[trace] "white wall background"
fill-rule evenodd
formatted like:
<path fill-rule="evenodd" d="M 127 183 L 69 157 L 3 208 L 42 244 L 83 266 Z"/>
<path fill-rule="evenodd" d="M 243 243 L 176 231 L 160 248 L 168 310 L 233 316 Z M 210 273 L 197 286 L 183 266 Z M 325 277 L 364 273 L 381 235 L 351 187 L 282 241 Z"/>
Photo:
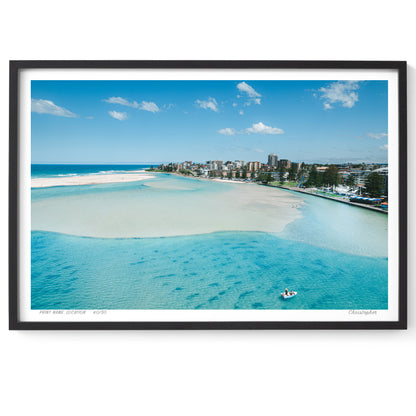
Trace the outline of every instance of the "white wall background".
<path fill-rule="evenodd" d="M 412 212 L 409 219 L 409 331 L 352 331 L 200 332 L 8 332 L 7 327 L 7 231 L 8 73 L 8 59 L 256 59 L 407 60 L 409 65 L 408 87 L 409 97 L 409 161 L 415 157 L 415 101 L 416 60 L 414 15 L 409 1 L 273 1 L 187 1 L 183 0 L 142 2 L 138 1 L 29 1 L 3 2 L 0 20 L 1 57 L 0 98 L 1 111 L 0 170 L 2 202 L 1 207 L 1 276 L 0 375 L 1 386 L 0 412 L 4 415 L 58 416 L 72 415 L 266 415 L 287 412 L 293 415 L 373 415 L 412 414 L 416 367 L 415 288 L 415 219 Z M 415 207 L 415 164 L 409 166 L 409 206 Z"/>

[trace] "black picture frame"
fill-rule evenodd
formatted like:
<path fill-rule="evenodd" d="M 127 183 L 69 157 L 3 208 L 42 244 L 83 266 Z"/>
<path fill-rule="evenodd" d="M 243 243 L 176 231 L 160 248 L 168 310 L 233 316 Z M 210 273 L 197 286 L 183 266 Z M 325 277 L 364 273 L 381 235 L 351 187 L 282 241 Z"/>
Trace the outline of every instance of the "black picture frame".
<path fill-rule="evenodd" d="M 9 329 L 14 330 L 162 330 L 237 330 L 255 329 L 259 330 L 286 329 L 407 329 L 407 108 L 406 85 L 406 61 L 191 61 L 128 61 L 36 61 L 22 60 L 20 61 L 10 61 L 10 86 L 9 141 L 10 145 L 9 152 Z M 338 322 L 328 321 L 300 322 L 296 321 L 284 322 L 254 321 L 242 322 L 123 322 L 73 322 L 20 321 L 19 316 L 19 209 L 19 148 L 19 72 L 24 69 L 145 69 L 311 69 L 367 69 L 371 70 L 384 69 L 396 70 L 398 74 L 398 93 L 399 181 L 398 185 L 399 197 L 399 219 L 398 230 L 399 234 L 398 321 L 344 321 Z"/>

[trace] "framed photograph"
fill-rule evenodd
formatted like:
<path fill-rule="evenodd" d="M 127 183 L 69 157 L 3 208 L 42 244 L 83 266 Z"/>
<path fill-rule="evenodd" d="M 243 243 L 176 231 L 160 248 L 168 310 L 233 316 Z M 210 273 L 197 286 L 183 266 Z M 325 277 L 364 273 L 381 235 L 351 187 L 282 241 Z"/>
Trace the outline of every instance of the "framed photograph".
<path fill-rule="evenodd" d="M 307 61 L 11 61 L 10 66 L 10 329 L 405 329 L 407 324 L 406 97 L 406 62 Z"/>

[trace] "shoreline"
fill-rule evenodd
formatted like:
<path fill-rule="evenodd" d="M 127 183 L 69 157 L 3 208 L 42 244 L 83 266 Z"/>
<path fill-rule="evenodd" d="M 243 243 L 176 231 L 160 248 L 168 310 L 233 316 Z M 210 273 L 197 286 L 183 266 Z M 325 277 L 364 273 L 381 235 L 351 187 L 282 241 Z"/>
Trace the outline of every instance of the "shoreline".
<path fill-rule="evenodd" d="M 72 176 L 66 177 L 38 178 L 31 179 L 31 188 L 42 188 L 64 186 L 71 186 L 94 185 L 98 184 L 121 183 L 133 182 L 155 178 L 154 174 L 140 173 L 107 174 L 95 175 Z"/>
<path fill-rule="evenodd" d="M 249 181 L 233 180 L 226 178 L 228 179 L 223 179 L 216 177 L 212 178 L 210 177 L 200 176 L 186 175 L 176 172 L 157 172 L 155 173 L 160 173 L 172 175 L 181 177 L 210 182 L 224 183 L 241 184 L 248 184 L 255 185 L 256 183 Z"/>
<path fill-rule="evenodd" d="M 278 186 L 266 185 L 262 184 L 265 186 L 287 190 L 296 192 L 309 195 L 318 197 L 349 205 L 370 210 L 375 212 L 382 213 L 387 215 L 388 211 L 383 210 L 380 208 L 374 206 L 363 204 L 361 204 L 347 200 L 336 198 L 307 191 L 282 186 Z"/>
<path fill-rule="evenodd" d="M 268 184 L 249 181 L 247 182 L 243 181 L 217 178 L 208 178 L 196 177 L 189 175 L 185 175 L 175 172 L 165 172 L 184 177 L 189 177 L 195 179 L 199 179 L 208 181 L 212 181 L 220 183 L 245 184 L 259 185 L 271 188 L 279 189 L 297 192 L 303 194 L 314 196 L 338 202 L 353 206 L 370 210 L 374 212 L 382 213 L 388 216 L 388 211 L 382 209 L 371 205 L 361 204 L 340 198 L 336 198 L 296 188 L 288 187 L 281 185 L 270 185 Z"/>

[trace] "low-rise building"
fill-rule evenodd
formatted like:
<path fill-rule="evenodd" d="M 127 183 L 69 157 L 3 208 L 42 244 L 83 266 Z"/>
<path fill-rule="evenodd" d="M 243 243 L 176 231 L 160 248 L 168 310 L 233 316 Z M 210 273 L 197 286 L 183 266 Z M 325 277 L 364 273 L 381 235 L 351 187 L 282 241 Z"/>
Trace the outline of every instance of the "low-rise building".
<path fill-rule="evenodd" d="M 241 168 L 245 166 L 246 164 L 246 162 L 242 160 L 235 160 L 234 163 L 234 167 L 238 169 L 239 168 Z"/>

